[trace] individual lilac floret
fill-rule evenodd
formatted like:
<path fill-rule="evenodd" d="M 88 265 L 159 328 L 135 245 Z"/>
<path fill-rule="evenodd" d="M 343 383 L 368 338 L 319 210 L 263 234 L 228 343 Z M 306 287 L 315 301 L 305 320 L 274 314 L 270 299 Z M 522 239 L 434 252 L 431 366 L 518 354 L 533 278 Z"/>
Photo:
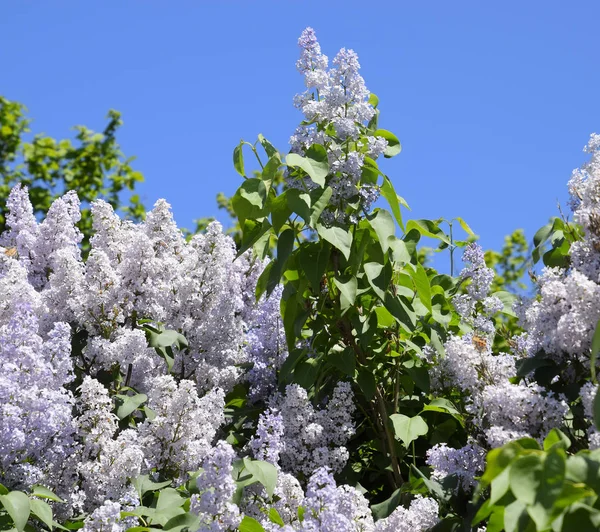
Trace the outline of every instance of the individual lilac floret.
<path fill-rule="evenodd" d="M 241 520 L 238 507 L 229 501 L 237 488 L 232 475 L 233 469 L 232 462 L 236 456 L 230 444 L 220 440 L 202 464 L 202 471 L 197 479 L 197 486 L 201 493 L 192 497 L 190 510 L 201 518 L 200 532 L 224 532 L 236 530 Z"/>

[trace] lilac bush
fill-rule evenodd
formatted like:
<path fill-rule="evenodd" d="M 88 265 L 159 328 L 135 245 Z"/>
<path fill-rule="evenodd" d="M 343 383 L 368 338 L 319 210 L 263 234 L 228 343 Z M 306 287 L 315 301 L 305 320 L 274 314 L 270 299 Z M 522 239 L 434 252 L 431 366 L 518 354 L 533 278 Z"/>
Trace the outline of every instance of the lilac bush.
<path fill-rule="evenodd" d="M 298 67 L 307 89 L 293 100 L 305 118 L 290 140 L 290 153 L 284 158 L 263 136 L 251 147 L 261 163 L 254 177 L 245 176 L 241 143 L 234 153 L 235 168 L 246 178 L 231 203 L 241 225 L 240 248 L 217 221 L 187 240 L 175 223 L 168 202 L 159 199 L 141 224 L 121 219 L 106 201 L 91 203 L 93 233 L 87 258 L 81 257 L 80 202 L 73 190 L 54 201 L 43 221 L 35 218 L 26 185 L 15 185 L 8 199 L 7 231 L 0 235 L 0 484 L 0 526 L 46 530 L 61 524 L 91 532 L 164 530 L 302 532 L 374 532 L 476 529 L 482 522 L 491 530 L 510 529 L 513 517 L 540 530 L 568 530 L 578 515 L 600 526 L 597 482 L 582 474 L 599 462 L 600 433 L 591 420 L 597 411 L 597 362 L 600 351 L 600 215 L 597 190 L 600 179 L 600 136 L 593 135 L 586 149 L 592 157 L 570 180 L 574 224 L 558 218 L 536 235 L 534 255 L 546 264 L 536 281 L 537 295 L 520 301 L 506 292 L 491 293 L 495 272 L 485 264 L 484 250 L 473 242 L 456 240 L 441 229 L 442 220 L 402 220 L 402 200 L 376 161 L 399 154 L 400 143 L 392 133 L 378 128 L 378 98 L 366 89 L 356 52 L 342 48 L 330 65 L 310 27 L 301 34 Z M 440 249 L 464 247 L 462 273 L 453 278 L 421 263 L 416 248 L 422 236 L 440 240 Z M 517 313 L 521 329 L 507 330 L 502 316 Z M 374 203 L 381 197 L 389 203 L 391 213 Z M 262 147 L 269 160 L 263 165 L 256 146 Z"/>

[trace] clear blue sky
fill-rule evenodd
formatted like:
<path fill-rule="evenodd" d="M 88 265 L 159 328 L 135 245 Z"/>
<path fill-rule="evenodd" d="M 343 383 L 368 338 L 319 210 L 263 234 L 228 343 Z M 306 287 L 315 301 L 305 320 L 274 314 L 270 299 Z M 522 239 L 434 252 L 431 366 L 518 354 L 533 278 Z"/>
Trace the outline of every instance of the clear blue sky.
<path fill-rule="evenodd" d="M 125 154 L 138 156 L 134 166 L 146 175 L 140 193 L 149 207 L 160 196 L 171 202 L 178 224 L 191 227 L 193 218 L 219 216 L 214 199 L 217 192 L 233 193 L 240 181 L 231 164 L 231 152 L 241 137 L 253 141 L 261 132 L 285 152 L 288 138 L 301 117 L 291 104 L 294 94 L 303 90 L 302 77 L 295 71 L 298 35 L 308 24 L 316 30 L 324 52 L 332 58 L 341 46 L 357 51 L 368 88 L 380 97 L 381 126 L 396 133 L 404 145 L 402 154 L 382 165 L 410 206 L 413 218 L 464 217 L 479 235 L 484 248 L 500 248 L 504 235 L 522 226 L 530 239 L 567 198 L 566 184 L 572 170 L 586 158 L 581 150 L 591 132 L 600 131 L 598 28 L 600 5 L 597 1 L 414 2 L 262 1 L 30 1 L 4 0 L 0 17 L 0 94 L 27 104 L 36 130 L 61 138 L 71 134 L 70 127 L 78 123 L 100 130 L 109 107 L 122 111 L 125 124 L 118 136 Z"/>

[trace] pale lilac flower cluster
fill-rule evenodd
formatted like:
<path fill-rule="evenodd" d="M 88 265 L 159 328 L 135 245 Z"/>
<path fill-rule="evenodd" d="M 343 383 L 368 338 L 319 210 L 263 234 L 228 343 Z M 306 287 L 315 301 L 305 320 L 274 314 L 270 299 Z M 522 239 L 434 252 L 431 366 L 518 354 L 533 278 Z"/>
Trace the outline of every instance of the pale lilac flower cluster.
<path fill-rule="evenodd" d="M 266 461 L 276 466 L 279 466 L 279 461 L 283 446 L 283 438 L 285 431 L 285 427 L 282 415 L 278 412 L 276 412 L 271 409 L 267 409 L 266 411 L 260 414 L 255 435 L 252 439 L 250 445 L 255 459 Z"/>
<path fill-rule="evenodd" d="M 182 379 L 178 384 L 172 376 L 163 376 L 152 379 L 148 397 L 148 406 L 156 415 L 151 419 L 147 419 L 138 427 L 139 437 L 144 450 L 146 466 L 169 474 L 169 478 L 184 479 L 187 472 L 197 470 L 202 462 L 212 449 L 212 443 L 220 426 L 224 421 L 224 392 L 217 387 L 199 398 L 194 382 Z"/>
<path fill-rule="evenodd" d="M 312 28 L 305 28 L 298 42 L 301 49 L 301 57 L 297 64 L 298 70 L 304 75 L 307 91 L 295 96 L 295 105 L 302 110 L 306 123 L 298 128 L 290 139 L 291 151 L 303 155 L 312 144 L 320 144 L 326 148 L 331 172 L 327 184 L 333 191 L 329 206 L 322 214 L 322 220 L 326 223 L 355 221 L 355 213 L 347 217 L 345 210 L 350 203 L 358 203 L 366 212 L 379 195 L 379 189 L 373 184 L 360 184 L 365 155 L 375 159 L 384 153 L 388 146 L 386 138 L 371 136 L 361 137 L 362 128 L 376 113 L 369 101 L 370 94 L 359 71 L 360 66 L 356 52 L 342 48 L 334 59 L 332 68 L 328 70 L 328 59 L 322 52 Z M 308 178 L 300 182 L 294 179 L 288 179 L 288 185 L 295 188 L 311 190 L 318 186 Z M 359 141 L 349 150 L 347 140 Z M 328 124 L 331 130 L 324 131 Z"/>
<path fill-rule="evenodd" d="M 486 450 L 474 442 L 470 442 L 465 446 L 459 449 L 448 447 L 446 443 L 437 444 L 427 451 L 427 463 L 433 470 L 432 479 L 440 480 L 450 475 L 455 475 L 459 480 L 460 485 L 464 491 L 468 491 L 475 487 L 477 482 L 476 478 L 482 474 L 485 467 L 485 462 Z"/>
<path fill-rule="evenodd" d="M 336 531 L 361 532 L 373 532 L 373 521 L 368 503 L 362 494 L 350 486 L 336 486 L 333 476 L 326 467 L 321 467 L 315 471 L 309 480 L 304 501 L 305 512 L 303 521 L 300 530 L 304 532 Z"/>
<path fill-rule="evenodd" d="M 588 381 L 581 389 L 580 393 L 584 409 L 584 415 L 589 421 L 593 420 L 593 403 L 599 387 Z M 596 449 L 600 448 L 600 432 L 596 426 L 592 423 L 587 431 L 589 444 L 589 449 Z"/>
<path fill-rule="evenodd" d="M 280 369 L 288 354 L 284 328 L 280 314 L 280 304 L 283 288 L 279 285 L 267 299 L 264 295 L 248 317 L 248 330 L 246 337 L 248 344 L 246 348 L 249 360 L 253 365 L 247 376 L 250 384 L 249 399 L 253 401 L 266 400 L 274 393 L 277 382 L 276 372 Z"/>
<path fill-rule="evenodd" d="M 500 446 L 511 440 L 525 436 L 543 439 L 550 429 L 561 426 L 568 409 L 566 402 L 540 386 L 529 382 L 511 383 L 517 374 L 516 365 L 517 358 L 530 340 L 520 336 L 515 353 L 493 353 L 492 346 L 496 330 L 491 317 L 504 306 L 498 297 L 489 295 L 494 273 L 485 265 L 483 249 L 475 244 L 469 244 L 462 258 L 467 264 L 459 276 L 468 283 L 465 293 L 454 298 L 453 303 L 462 319 L 463 325 L 472 330 L 462 336 L 451 334 L 444 344 L 444 355 L 427 357 L 434 364 L 431 370 L 432 384 L 437 389 L 457 388 L 463 393 L 465 410 L 470 415 L 471 427 L 478 440 L 489 448 Z M 458 476 L 464 489 L 474 486 L 474 478 L 482 469 L 480 447 L 469 444 L 461 449 L 452 449 L 442 445 L 435 446 L 428 453 L 428 463 L 433 467 L 433 478 L 442 479 L 451 473 Z"/>
<path fill-rule="evenodd" d="M 126 528 L 126 524 L 121 518 L 121 507 L 119 503 L 111 501 L 106 501 L 106 502 L 94 510 L 90 516 L 85 519 L 82 532 L 124 532 Z"/>
<path fill-rule="evenodd" d="M 401 506 L 395 509 L 391 515 L 385 519 L 378 521 L 375 526 L 374 532 L 424 532 L 436 525 L 439 520 L 439 507 L 436 501 L 431 498 L 425 498 L 418 495 L 410 504 L 408 509 Z"/>
<path fill-rule="evenodd" d="M 64 387 L 74 379 L 70 357 L 70 327 L 58 321 L 45 338 L 40 337 L 37 317 L 28 305 L 22 301 L 4 323 L 0 322 L 0 359 L 2 366 L 0 377 L 0 481 L 12 489 L 22 489 L 36 483 L 45 482 L 54 485 L 54 481 L 62 481 L 60 477 L 56 478 L 60 466 L 70 455 L 76 446 L 75 437 L 75 426 L 72 419 L 73 395 Z"/>
<path fill-rule="evenodd" d="M 83 262 L 79 248 L 81 236 L 75 224 L 80 218 L 78 197 L 72 191 L 54 202 L 45 220 L 40 223 L 34 218 L 26 187 L 16 186 L 8 198 L 7 232 L 0 236 L 0 244 L 17 252 L 0 253 L 0 359 L 4 370 L 0 378 L 0 450 L 0 480 L 10 488 L 26 489 L 37 482 L 55 489 L 69 504 L 56 510 L 66 517 L 76 512 L 100 512 L 89 518 L 86 527 L 101 526 L 112 507 L 104 501 L 121 502 L 131 495 L 131 479 L 141 474 L 160 473 L 181 482 L 209 456 L 224 418 L 224 393 L 246 377 L 242 366 L 252 358 L 262 361 L 267 372 L 253 379 L 257 389 L 269 390 L 286 352 L 277 319 L 276 299 L 259 302 L 260 321 L 255 316 L 254 287 L 262 266 L 245 255 L 236 261 L 234 240 L 223 234 L 220 224 L 212 223 L 206 233 L 186 242 L 173 220 L 168 203 L 159 200 L 142 225 L 122 221 L 108 204 L 99 200 L 92 205 L 93 233 L 88 261 Z M 165 360 L 149 347 L 145 332 L 136 325 L 143 319 L 182 332 L 190 348 L 174 350 L 175 360 L 171 375 Z M 135 414 L 136 422 L 125 428 L 119 425 L 113 387 L 104 386 L 101 375 L 120 373 L 120 382 L 147 396 L 143 413 Z M 75 395 L 73 364 L 84 374 Z M 71 359 L 71 335 L 77 333 L 79 346 Z"/>
<path fill-rule="evenodd" d="M 279 413 L 283 422 L 283 430 L 282 443 L 273 438 L 260 442 L 265 446 L 261 451 L 264 456 L 275 455 L 275 448 L 279 453 L 283 470 L 308 476 L 319 467 L 328 467 L 337 473 L 344 467 L 349 455 L 345 445 L 355 431 L 352 416 L 355 410 L 352 391 L 349 384 L 341 382 L 336 386 L 327 404 L 320 409 L 315 409 L 309 399 L 305 389 L 296 384 L 288 385 L 284 394 L 275 396 L 270 404 L 271 411 Z M 267 445 L 274 449 L 270 451 Z"/>
<path fill-rule="evenodd" d="M 530 357 L 542 350 L 564 368 L 563 377 L 567 380 L 577 379 L 578 367 L 588 367 L 591 339 L 600 316 L 600 135 L 592 134 L 585 149 L 592 157 L 579 169 L 574 171 L 569 184 L 574 221 L 580 224 L 584 231 L 583 240 L 574 242 L 571 247 L 571 265 L 567 270 L 556 268 L 545 268 L 539 279 L 539 297 L 523 303 L 518 309 L 522 325 L 528 334 Z"/>
<path fill-rule="evenodd" d="M 233 467 L 232 462 L 235 457 L 235 453 L 230 445 L 223 441 L 219 441 L 202 463 L 202 470 L 197 479 L 197 486 L 200 491 L 200 495 L 193 495 L 191 501 L 191 511 L 200 517 L 200 525 L 199 532 L 234 532 L 240 524 L 241 518 L 238 506 L 229 501 L 237 488 L 232 476 Z"/>

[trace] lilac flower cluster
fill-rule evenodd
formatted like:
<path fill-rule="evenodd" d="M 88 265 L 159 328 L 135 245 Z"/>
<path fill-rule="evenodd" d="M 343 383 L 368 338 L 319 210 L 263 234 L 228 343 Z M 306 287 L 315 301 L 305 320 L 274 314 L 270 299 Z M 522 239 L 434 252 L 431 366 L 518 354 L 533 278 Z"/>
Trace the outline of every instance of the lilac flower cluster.
<path fill-rule="evenodd" d="M 297 65 L 299 72 L 304 75 L 307 90 L 294 98 L 295 105 L 303 112 L 306 124 L 300 126 L 290 139 L 291 151 L 303 155 L 312 144 L 319 144 L 326 147 L 331 173 L 327 184 L 333 191 L 329 206 L 322 214 L 322 220 L 326 223 L 355 221 L 355 214 L 349 216 L 344 212 L 349 203 L 359 203 L 359 209 L 367 211 L 380 194 L 374 184 L 360 183 L 365 156 L 376 159 L 389 147 L 386 138 L 363 134 L 364 124 L 373 118 L 375 110 L 369 101 L 370 94 L 359 71 L 360 67 L 357 54 L 353 50 L 341 49 L 333 60 L 333 67 L 328 70 L 328 58 L 323 54 L 312 28 L 305 28 L 298 42 L 302 53 Z M 311 190 L 318 186 L 308 178 L 301 181 L 289 178 L 288 185 L 292 187 Z"/>
<path fill-rule="evenodd" d="M 78 197 L 72 192 L 54 202 L 46 218 L 40 223 L 34 218 L 26 187 L 16 186 L 8 197 L 7 231 L 0 236 L 1 245 L 17 252 L 0 253 L 0 359 L 4 370 L 0 378 L 0 481 L 12 489 L 26 489 L 38 482 L 56 490 L 69 504 L 57 510 L 64 517 L 83 512 L 96 515 L 85 522 L 88 528 L 107 526 L 112 505 L 131 497 L 131 479 L 143 474 L 163 474 L 181 483 L 211 455 L 217 433 L 224 421 L 224 394 L 243 379 L 249 379 L 262 399 L 273 387 L 276 372 L 286 355 L 275 298 L 257 303 L 246 294 L 251 293 L 263 266 L 246 255 L 235 261 L 235 245 L 216 222 L 210 225 L 206 233 L 186 242 L 174 222 L 168 204 L 160 199 L 141 225 L 122 221 L 103 200 L 92 204 L 93 233 L 89 258 L 84 262 L 78 247 L 82 236 L 75 225 L 80 218 Z M 190 348 L 175 351 L 173 371 L 148 343 L 145 332 L 136 325 L 143 319 L 182 332 Z M 119 382 L 146 396 L 144 415 L 137 415 L 135 423 L 126 428 L 118 425 L 116 396 Z M 87 340 L 72 357 L 71 339 L 73 331 Z M 118 374 L 117 382 L 107 386 L 101 375 Z M 248 377 L 242 365 L 254 360 L 256 370 Z M 83 376 L 75 387 L 74 363 Z"/>
<path fill-rule="evenodd" d="M 232 464 L 235 454 L 230 445 L 220 440 L 205 459 L 202 465 L 202 471 L 197 480 L 197 486 L 201 493 L 192 497 L 191 504 L 191 511 L 200 517 L 200 525 L 199 532 L 227 532 L 236 530 L 241 520 L 238 506 L 229 502 L 236 488 L 232 475 L 233 468 Z"/>
<path fill-rule="evenodd" d="M 585 149 L 592 157 L 581 168 L 574 171 L 569 184 L 574 221 L 582 226 L 584 233 L 583 239 L 573 243 L 570 250 L 572 263 L 568 269 L 546 268 L 539 278 L 539 297 L 523 302 L 518 311 L 522 326 L 527 331 L 528 351 L 525 355 L 532 356 L 541 350 L 563 367 L 563 377 L 567 382 L 577 380 L 580 366 L 589 367 L 589 351 L 594 330 L 600 318 L 600 203 L 598 192 L 600 185 L 600 135 L 592 134 Z"/>
<path fill-rule="evenodd" d="M 567 401 L 534 383 L 524 381 L 517 383 L 510 382 L 516 377 L 516 361 L 522 356 L 519 350 L 514 353 L 493 353 L 492 346 L 496 329 L 491 317 L 503 307 L 501 301 L 489 293 L 493 278 L 493 271 L 485 265 L 483 251 L 477 244 L 470 244 L 465 251 L 463 259 L 467 264 L 459 276 L 468 282 L 465 293 L 455 297 L 453 302 L 462 320 L 463 327 L 472 330 L 461 336 L 451 334 L 444 344 L 444 356 L 430 356 L 434 365 L 431 371 L 434 386 L 440 389 L 455 387 L 464 395 L 464 408 L 470 416 L 470 428 L 477 441 L 489 448 L 497 447 L 517 438 L 528 437 L 543 439 L 550 429 L 561 426 L 568 411 Z M 483 472 L 482 447 L 476 444 L 470 444 L 460 449 L 449 448 L 445 444 L 435 446 L 428 451 L 428 463 L 433 469 L 433 478 L 441 479 L 448 475 L 455 474 L 465 490 L 472 488 L 476 477 Z M 520 338 L 516 345 L 526 346 L 525 338 Z"/>
<path fill-rule="evenodd" d="M 306 390 L 297 384 L 288 385 L 284 394 L 274 396 L 270 404 L 270 412 L 262 416 L 261 422 L 266 425 L 277 426 L 279 434 L 283 424 L 283 435 L 279 438 L 275 437 L 276 432 L 273 430 L 268 439 L 266 437 L 260 440 L 262 456 L 280 456 L 280 463 L 283 470 L 308 476 L 319 467 L 328 467 L 335 472 L 341 471 L 348 459 L 348 452 L 345 445 L 355 431 L 352 416 L 355 410 L 352 391 L 349 384 L 341 382 L 336 386 L 327 404 L 321 409 L 316 410 L 308 398 Z M 282 421 L 276 424 L 273 416 L 276 412 Z"/>

